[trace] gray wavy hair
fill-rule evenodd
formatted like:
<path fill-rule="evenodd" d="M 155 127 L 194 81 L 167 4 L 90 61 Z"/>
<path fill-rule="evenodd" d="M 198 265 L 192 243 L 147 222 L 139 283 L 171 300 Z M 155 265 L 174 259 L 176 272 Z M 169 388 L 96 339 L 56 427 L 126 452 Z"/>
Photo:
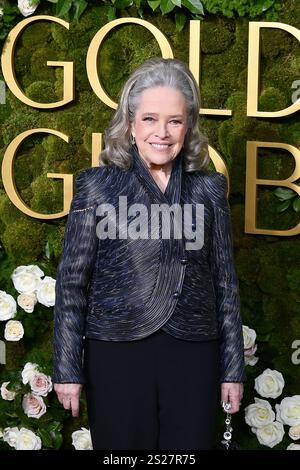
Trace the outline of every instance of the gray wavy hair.
<path fill-rule="evenodd" d="M 188 129 L 186 133 L 183 148 L 183 164 L 186 172 L 206 169 L 209 163 L 207 140 L 200 131 L 199 126 L 200 92 L 194 77 L 188 68 L 182 61 L 175 59 L 152 58 L 147 60 L 132 73 L 121 90 L 118 106 L 104 135 L 105 149 L 99 154 L 100 164 L 109 165 L 114 164 L 124 169 L 130 169 L 132 162 L 132 156 L 129 151 L 131 144 L 131 129 L 130 125 L 134 120 L 141 93 L 150 88 L 161 86 L 171 87 L 181 92 L 186 101 L 188 116 Z"/>

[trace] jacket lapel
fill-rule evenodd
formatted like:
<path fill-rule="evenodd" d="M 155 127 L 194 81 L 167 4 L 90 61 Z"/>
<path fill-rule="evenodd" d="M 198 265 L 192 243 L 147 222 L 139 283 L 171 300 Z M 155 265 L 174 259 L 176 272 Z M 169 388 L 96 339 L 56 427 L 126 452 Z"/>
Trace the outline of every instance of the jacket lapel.
<path fill-rule="evenodd" d="M 133 170 L 141 183 L 157 204 L 166 204 L 171 205 L 175 203 L 180 204 L 182 177 L 182 151 L 178 154 L 174 161 L 171 174 L 164 194 L 155 181 L 146 164 L 140 156 L 137 147 L 134 145 L 129 148 L 133 158 Z"/>

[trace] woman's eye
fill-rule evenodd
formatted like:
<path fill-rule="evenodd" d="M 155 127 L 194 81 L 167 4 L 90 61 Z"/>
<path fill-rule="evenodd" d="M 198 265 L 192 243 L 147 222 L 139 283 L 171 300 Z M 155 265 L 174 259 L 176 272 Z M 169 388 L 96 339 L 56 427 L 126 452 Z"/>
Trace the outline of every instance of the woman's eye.
<path fill-rule="evenodd" d="M 181 124 L 181 121 L 176 120 L 172 120 L 171 123 L 176 124 L 176 125 Z"/>
<path fill-rule="evenodd" d="M 142 120 L 147 121 L 145 120 L 152 121 L 153 119 L 153 118 L 149 116 L 150 117 L 146 117 Z"/>

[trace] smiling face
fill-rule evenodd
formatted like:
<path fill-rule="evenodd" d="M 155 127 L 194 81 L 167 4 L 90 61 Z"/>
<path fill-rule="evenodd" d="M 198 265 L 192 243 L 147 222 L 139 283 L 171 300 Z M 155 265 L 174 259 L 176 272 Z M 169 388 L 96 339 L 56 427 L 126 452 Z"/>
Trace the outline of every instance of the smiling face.
<path fill-rule="evenodd" d="M 141 94 L 134 120 L 131 124 L 131 131 L 136 140 L 136 144 L 140 155 L 149 167 L 152 165 L 164 165 L 169 163 L 176 158 L 182 147 L 187 129 L 187 112 L 185 99 L 181 92 L 171 87 L 155 87 L 144 91 Z"/>

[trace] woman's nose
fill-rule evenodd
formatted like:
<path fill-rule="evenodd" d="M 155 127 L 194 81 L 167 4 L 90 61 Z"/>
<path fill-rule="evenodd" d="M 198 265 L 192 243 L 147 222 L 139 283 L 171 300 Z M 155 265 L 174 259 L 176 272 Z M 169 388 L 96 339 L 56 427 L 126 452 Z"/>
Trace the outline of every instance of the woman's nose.
<path fill-rule="evenodd" d="M 156 136 L 160 138 L 164 138 L 168 136 L 169 134 L 167 124 L 168 123 L 160 122 L 157 124 L 156 135 Z"/>

